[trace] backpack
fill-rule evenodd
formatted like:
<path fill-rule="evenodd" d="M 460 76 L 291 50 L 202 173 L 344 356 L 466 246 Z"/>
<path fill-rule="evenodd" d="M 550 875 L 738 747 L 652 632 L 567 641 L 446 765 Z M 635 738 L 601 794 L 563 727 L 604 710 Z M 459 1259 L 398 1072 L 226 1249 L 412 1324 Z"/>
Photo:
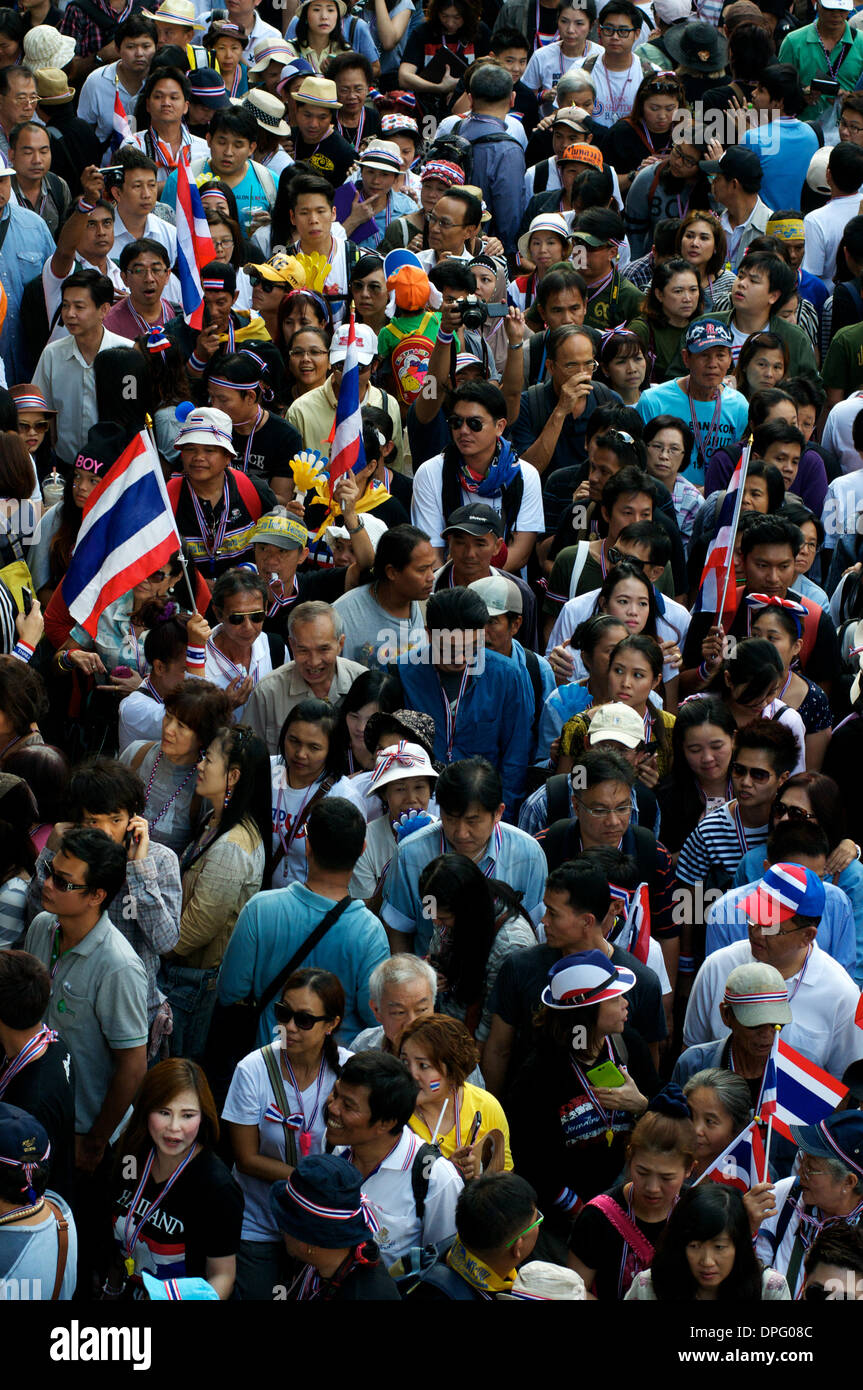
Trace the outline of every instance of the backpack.
<path fill-rule="evenodd" d="M 424 333 L 434 315 L 432 311 L 427 311 L 417 327 L 406 332 L 400 329 L 394 319 L 387 325 L 389 333 L 400 340 L 390 353 L 390 367 L 398 398 L 403 404 L 410 405 L 415 401 L 424 383 L 433 346 L 432 342 Z"/>
<path fill-rule="evenodd" d="M 541 670 L 538 657 L 533 651 L 524 648 L 526 666 L 533 690 L 534 698 L 534 716 L 531 728 L 533 733 L 536 732 L 544 703 L 544 699 Z"/>
<path fill-rule="evenodd" d="M 656 841 L 653 833 L 641 826 L 630 826 L 625 835 L 632 834 L 632 847 L 640 881 L 647 882 L 649 886 L 654 886 L 656 878 Z M 570 843 L 573 823 L 567 810 L 567 816 L 553 823 L 549 816 L 549 829 L 543 833 L 540 842 L 550 863 L 557 863 L 569 858 L 576 857 Z M 557 774 L 565 778 L 567 774 Z M 624 853 L 630 852 L 624 847 Z"/>
<path fill-rule="evenodd" d="M 547 805 L 546 822 L 549 827 L 553 826 L 556 822 L 571 819 L 570 779 L 568 774 L 562 773 L 550 777 L 546 783 Z"/>
<path fill-rule="evenodd" d="M 238 469 L 229 466 L 228 472 L 233 476 L 240 498 L 248 511 L 253 521 L 257 522 L 262 513 L 263 507 L 261 497 L 250 478 Z M 182 486 L 185 480 L 184 475 L 170 478 L 167 484 L 167 491 L 172 510 L 176 513 Z"/>

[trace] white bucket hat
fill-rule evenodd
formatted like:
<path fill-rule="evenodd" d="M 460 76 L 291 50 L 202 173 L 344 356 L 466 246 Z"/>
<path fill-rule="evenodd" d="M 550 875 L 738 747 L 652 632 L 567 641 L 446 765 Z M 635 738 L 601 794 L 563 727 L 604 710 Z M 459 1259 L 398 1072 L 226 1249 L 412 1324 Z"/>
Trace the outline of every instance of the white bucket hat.
<path fill-rule="evenodd" d="M 34 70 L 48 68 L 63 69 L 75 57 L 76 43 L 74 38 L 62 34 L 55 28 L 49 25 L 37 25 L 26 33 L 23 40 L 24 57 L 26 65 Z"/>
<path fill-rule="evenodd" d="M 391 782 L 411 777 L 426 777 L 437 780 L 438 775 L 433 766 L 426 751 L 420 745 L 402 740 L 397 745 L 382 749 L 377 753 L 375 766 L 369 785 L 369 792 L 379 791 Z"/>
<path fill-rule="evenodd" d="M 232 441 L 232 423 L 229 416 L 219 409 L 207 407 L 193 409 L 186 417 L 175 440 L 175 446 L 178 450 L 185 446 L 198 443 L 224 449 L 232 456 L 237 456 Z"/>

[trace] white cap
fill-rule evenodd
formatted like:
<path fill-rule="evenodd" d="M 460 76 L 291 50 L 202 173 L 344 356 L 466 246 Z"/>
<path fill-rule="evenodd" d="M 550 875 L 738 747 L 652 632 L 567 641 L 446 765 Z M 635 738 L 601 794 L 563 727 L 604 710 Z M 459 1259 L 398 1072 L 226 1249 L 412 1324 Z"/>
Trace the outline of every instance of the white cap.
<path fill-rule="evenodd" d="M 855 8 L 854 4 L 854 0 L 820 0 L 822 7 L 828 9 L 832 9 L 849 13 Z"/>
<path fill-rule="evenodd" d="M 677 20 L 689 17 L 696 18 L 691 0 L 653 0 L 653 10 L 657 21 L 670 25 Z"/>
<path fill-rule="evenodd" d="M 830 195 L 830 189 L 826 179 L 826 169 L 833 148 L 826 145 L 817 149 L 813 155 L 809 164 L 805 181 L 809 188 L 816 193 Z"/>
<path fill-rule="evenodd" d="M 501 574 L 493 574 L 469 583 L 468 588 L 476 592 L 486 604 L 490 617 L 496 617 L 508 613 L 523 614 L 523 597 L 520 589 L 512 580 Z"/>
<path fill-rule="evenodd" d="M 366 532 L 375 552 L 380 539 L 388 528 L 384 522 L 370 513 L 364 513 L 362 519 Z M 325 532 L 325 538 L 328 542 L 332 539 L 351 540 L 350 534 L 345 526 L 330 525 Z"/>
<path fill-rule="evenodd" d="M 590 723 L 587 738 L 590 746 L 601 740 L 610 740 L 621 744 L 628 749 L 634 749 L 644 741 L 644 723 L 642 717 L 631 707 L 620 702 L 610 702 L 599 707 Z"/>
<path fill-rule="evenodd" d="M 223 448 L 232 456 L 237 456 L 232 441 L 232 423 L 230 417 L 223 411 L 210 407 L 201 407 L 193 410 L 187 415 L 175 440 L 175 448 L 180 449 L 187 445 L 200 444 Z"/>
<path fill-rule="evenodd" d="M 377 354 L 377 336 L 370 326 L 357 323 L 355 328 L 359 364 L 365 366 L 369 365 Z M 346 356 L 349 334 L 349 324 L 341 324 L 335 332 L 330 347 L 329 360 L 331 365 L 335 365 L 344 361 Z"/>
<path fill-rule="evenodd" d="M 518 1301 L 583 1301 L 586 1296 L 584 1281 L 576 1271 L 542 1261 L 531 1261 L 521 1266 L 509 1294 L 498 1295 L 502 1299 Z"/>

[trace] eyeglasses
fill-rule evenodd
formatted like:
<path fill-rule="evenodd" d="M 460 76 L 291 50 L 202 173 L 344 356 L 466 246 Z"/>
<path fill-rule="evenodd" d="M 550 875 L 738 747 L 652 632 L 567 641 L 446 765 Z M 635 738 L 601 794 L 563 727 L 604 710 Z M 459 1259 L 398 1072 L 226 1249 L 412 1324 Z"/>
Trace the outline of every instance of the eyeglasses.
<path fill-rule="evenodd" d="M 234 242 L 233 236 L 222 238 L 212 238 L 212 243 L 214 248 L 217 252 L 223 249 L 233 248 Z"/>
<path fill-rule="evenodd" d="M 321 347 L 317 348 L 293 348 L 289 350 L 289 357 L 297 359 L 305 357 L 319 358 L 328 356 L 327 350 Z"/>
<path fill-rule="evenodd" d="M 768 770 L 752 767 L 749 765 L 734 761 L 731 764 L 731 771 L 732 775 L 741 778 L 749 776 L 755 784 L 766 784 L 774 774 Z"/>
<path fill-rule="evenodd" d="M 34 422 L 21 422 L 19 426 L 19 432 L 24 433 L 31 431 L 43 434 L 49 430 L 50 426 L 48 421 L 38 421 Z"/>
<path fill-rule="evenodd" d="M 668 456 L 672 458 L 679 457 L 684 453 L 683 447 L 678 445 L 666 445 L 653 441 L 647 445 L 647 448 L 660 456 Z"/>
<path fill-rule="evenodd" d="M 234 626 L 238 626 L 242 624 L 247 620 L 254 624 L 258 624 L 263 623 L 266 617 L 266 610 L 257 610 L 257 611 L 245 613 L 234 613 L 226 615 L 228 623 Z"/>
<path fill-rule="evenodd" d="M 448 426 L 453 434 L 466 427 L 473 433 L 477 434 L 481 432 L 487 422 L 480 417 L 472 416 L 462 416 L 454 414 L 448 418 Z"/>
<path fill-rule="evenodd" d="M 169 271 L 168 267 L 161 265 L 152 266 L 144 265 L 129 266 L 125 273 L 136 278 L 142 278 L 149 276 L 156 278 L 169 275 Z"/>
<path fill-rule="evenodd" d="M 614 546 L 608 548 L 608 558 L 612 567 L 625 562 L 631 564 L 642 570 L 649 561 L 642 560 L 633 555 L 628 554 L 620 550 Z"/>
<path fill-rule="evenodd" d="M 29 94 L 22 93 L 10 96 L 10 102 L 16 105 L 37 106 L 39 98 L 37 94 Z"/>
<path fill-rule="evenodd" d="M 51 868 L 46 871 L 45 879 L 51 879 L 57 889 L 62 892 L 83 891 L 88 891 L 88 885 L 82 885 L 74 883 Z"/>
<path fill-rule="evenodd" d="M 774 936 L 786 936 L 807 929 L 807 925 L 806 924 L 783 931 L 777 926 L 771 927 L 768 934 Z M 763 924 L 753 922 L 747 919 L 747 926 L 750 931 L 762 933 L 766 930 Z"/>
<path fill-rule="evenodd" d="M 631 806 L 630 802 L 613 807 L 590 808 L 580 798 L 576 797 L 576 801 L 584 813 L 596 820 L 605 819 L 612 817 L 629 817 L 631 813 Z"/>
<path fill-rule="evenodd" d="M 792 821 L 805 821 L 816 822 L 818 817 L 798 806 L 780 801 L 776 801 L 773 807 L 773 821 L 786 818 Z"/>
<path fill-rule="evenodd" d="M 829 1176 L 826 1170 L 819 1168 L 813 1167 L 811 1155 L 801 1154 L 798 1165 L 798 1171 L 805 1174 L 808 1178 L 821 1178 Z"/>
<path fill-rule="evenodd" d="M 302 1031 L 310 1031 L 317 1023 L 330 1021 L 330 1016 L 316 1016 L 304 1010 L 295 1010 L 282 1003 L 274 1005 L 274 1014 L 277 1022 L 283 1024 L 295 1023 L 297 1028 Z"/>
<path fill-rule="evenodd" d="M 635 29 L 631 26 L 623 26 L 599 25 L 599 33 L 606 36 L 620 36 L 624 37 L 635 32 Z"/>
<path fill-rule="evenodd" d="M 863 133 L 863 125 L 852 125 L 843 118 L 840 118 L 839 123 L 839 127 L 846 130 L 853 135 L 858 135 Z"/>
<path fill-rule="evenodd" d="M 671 152 L 677 159 L 681 163 L 689 167 L 697 167 L 700 161 L 698 157 L 694 157 L 683 154 L 677 148 L 673 147 Z"/>
<path fill-rule="evenodd" d="M 442 230 L 447 230 L 459 227 L 463 227 L 467 225 L 466 223 L 455 223 L 452 219 L 446 218 L 442 218 L 433 212 L 431 212 L 427 215 L 429 224 L 439 225 Z"/>
<path fill-rule="evenodd" d="M 542 1224 L 544 1220 L 544 1216 L 537 1208 L 537 1217 L 525 1230 L 508 1242 L 506 1248 L 511 1248 L 519 1240 Z"/>

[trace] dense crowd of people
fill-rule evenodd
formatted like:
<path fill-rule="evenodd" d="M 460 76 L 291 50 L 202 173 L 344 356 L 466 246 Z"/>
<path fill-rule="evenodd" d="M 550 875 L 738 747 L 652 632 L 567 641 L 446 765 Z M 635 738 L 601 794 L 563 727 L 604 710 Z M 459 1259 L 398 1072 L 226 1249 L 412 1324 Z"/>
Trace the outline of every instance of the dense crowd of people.
<path fill-rule="evenodd" d="M 0 14 L 0 1286 L 28 1284 L 42 1300 L 551 1300 L 740 1302 L 863 1299 L 863 811 L 857 797 L 863 752 L 863 9 L 850 0 L 537 0 L 227 0 L 224 11 L 195 0 L 25 0 Z M 85 622 L 69 568 L 99 542 L 95 517 L 137 436 L 158 456 L 178 545 L 130 588 L 103 570 L 98 623 Z M 200 196 L 202 321 L 189 312 L 188 189 Z M 343 468 L 345 403 L 353 390 L 357 464 Z M 816 1111 L 781 1090 L 790 1068 Z"/>

